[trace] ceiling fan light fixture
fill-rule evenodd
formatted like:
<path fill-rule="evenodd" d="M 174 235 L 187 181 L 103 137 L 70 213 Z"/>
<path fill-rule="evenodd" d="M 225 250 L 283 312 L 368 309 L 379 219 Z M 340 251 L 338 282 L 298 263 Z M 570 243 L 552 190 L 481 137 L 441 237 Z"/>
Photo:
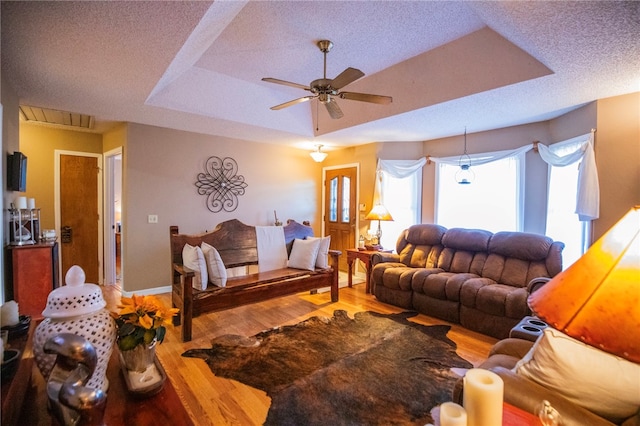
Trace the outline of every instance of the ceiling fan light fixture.
<path fill-rule="evenodd" d="M 324 104 L 331 119 L 341 119 L 344 115 L 335 99 L 336 98 L 384 105 L 392 103 L 392 98 L 388 96 L 377 95 L 364 93 L 344 92 L 341 91 L 344 87 L 365 76 L 365 74 L 361 71 L 355 68 L 349 67 L 333 79 L 327 78 L 327 54 L 333 46 L 332 42 L 328 40 L 320 40 L 316 43 L 324 57 L 323 77 L 312 81 L 309 86 L 274 78 L 268 77 L 262 78 L 262 81 L 298 88 L 311 92 L 313 96 L 307 96 L 290 101 L 271 107 L 272 110 L 278 110 L 315 99 Z"/>
<path fill-rule="evenodd" d="M 313 159 L 314 161 L 319 163 L 324 161 L 328 155 L 326 152 L 322 152 L 321 149 L 323 145 L 322 144 L 318 144 L 317 146 L 316 144 L 316 150 L 311 152 L 310 155 Z"/>

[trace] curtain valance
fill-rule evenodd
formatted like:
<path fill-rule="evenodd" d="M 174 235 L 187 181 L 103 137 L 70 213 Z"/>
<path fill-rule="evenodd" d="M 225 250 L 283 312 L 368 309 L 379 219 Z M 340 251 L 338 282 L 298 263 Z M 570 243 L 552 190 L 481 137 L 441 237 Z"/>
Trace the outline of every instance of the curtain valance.
<path fill-rule="evenodd" d="M 559 143 L 582 142 L 575 151 L 563 156 L 556 155 L 546 146 L 542 144 L 528 144 L 517 149 L 477 154 L 469 154 L 473 166 L 477 166 L 511 157 L 519 156 L 537 147 L 541 157 L 547 164 L 558 167 L 567 166 L 580 160 L 577 192 L 576 211 L 581 222 L 599 218 L 599 185 L 594 150 L 594 129 L 589 133 Z M 430 160 L 440 164 L 455 166 L 459 165 L 460 156 L 452 156 L 450 157 L 430 157 Z"/>

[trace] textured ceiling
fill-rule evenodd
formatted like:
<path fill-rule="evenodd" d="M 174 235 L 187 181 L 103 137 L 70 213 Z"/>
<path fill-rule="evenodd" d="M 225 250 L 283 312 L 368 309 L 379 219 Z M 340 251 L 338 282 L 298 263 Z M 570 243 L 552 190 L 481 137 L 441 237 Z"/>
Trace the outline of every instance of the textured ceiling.
<path fill-rule="evenodd" d="M 2 1 L 2 71 L 15 88 L 22 104 L 92 115 L 98 132 L 114 122 L 127 121 L 261 142 L 280 143 L 306 148 L 320 142 L 330 147 L 349 146 L 376 141 L 418 141 L 461 134 L 466 126 L 470 133 L 553 118 L 593 100 L 640 91 L 640 2 L 541 2 L 339 1 L 93 2 Z M 346 116 L 333 121 L 314 100 L 274 112 L 269 107 L 310 94 L 302 89 L 262 82 L 261 77 L 272 77 L 306 85 L 323 75 L 323 57 L 315 42 L 327 38 L 335 43 L 327 58 L 327 78 L 333 78 L 348 66 L 362 70 L 366 75 L 344 90 L 393 96 L 393 104 L 380 105 L 337 99 Z"/>

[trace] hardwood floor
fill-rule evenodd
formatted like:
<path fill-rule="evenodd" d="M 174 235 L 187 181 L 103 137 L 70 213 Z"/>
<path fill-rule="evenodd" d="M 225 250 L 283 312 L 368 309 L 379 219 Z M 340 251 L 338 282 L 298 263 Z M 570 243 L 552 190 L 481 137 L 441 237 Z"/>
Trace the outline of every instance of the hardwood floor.
<path fill-rule="evenodd" d="M 331 316 L 336 309 L 346 310 L 351 317 L 357 312 L 369 310 L 384 313 L 397 313 L 404 309 L 378 302 L 374 296 L 365 293 L 365 283 L 360 283 L 351 288 L 340 288 L 340 302 L 330 303 L 330 292 L 313 295 L 306 293 L 281 298 L 261 303 L 208 314 L 193 319 L 193 340 L 184 344 L 180 337 L 180 327 L 169 328 L 164 342 L 157 347 L 157 355 L 196 425 L 202 426 L 215 425 L 262 425 L 266 417 L 271 399 L 263 392 L 235 381 L 214 376 L 203 360 L 181 357 L 182 352 L 192 348 L 208 348 L 212 338 L 227 334 L 250 336 L 267 329 L 282 325 L 295 324 L 314 315 Z M 495 343 L 496 339 L 473 332 L 451 323 L 452 327 L 448 335 L 457 345 L 457 353 L 476 366 L 485 359 L 491 346 Z M 411 320 L 425 325 L 444 324 L 450 323 L 419 314 Z M 104 294 L 110 308 L 119 302 L 119 292 L 107 287 Z M 170 306 L 170 293 L 161 295 L 162 300 Z M 341 274 L 341 280 L 346 280 L 346 274 Z"/>

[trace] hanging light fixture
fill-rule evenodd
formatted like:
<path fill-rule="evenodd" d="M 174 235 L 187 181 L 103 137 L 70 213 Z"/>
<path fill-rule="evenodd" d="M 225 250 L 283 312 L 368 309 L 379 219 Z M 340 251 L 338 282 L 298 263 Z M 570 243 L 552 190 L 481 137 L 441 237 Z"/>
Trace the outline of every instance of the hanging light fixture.
<path fill-rule="evenodd" d="M 320 151 L 323 145 L 322 144 L 318 144 L 314 146 L 316 146 L 316 150 L 311 152 L 310 155 L 316 163 L 317 162 L 322 162 L 326 158 L 328 154 L 324 152 Z"/>
<path fill-rule="evenodd" d="M 471 159 L 467 152 L 466 132 L 466 128 L 465 126 L 464 139 L 464 150 L 463 154 L 459 159 L 459 165 L 460 169 L 456 172 L 455 177 L 457 184 L 470 184 L 475 177 L 474 173 L 471 169 Z"/>

